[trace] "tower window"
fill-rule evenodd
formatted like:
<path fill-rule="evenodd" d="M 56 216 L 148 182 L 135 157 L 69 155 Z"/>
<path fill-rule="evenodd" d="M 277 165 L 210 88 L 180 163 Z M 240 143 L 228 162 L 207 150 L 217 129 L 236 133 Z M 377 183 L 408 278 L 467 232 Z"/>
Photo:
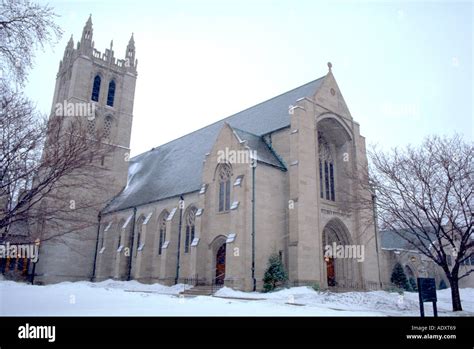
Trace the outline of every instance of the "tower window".
<path fill-rule="evenodd" d="M 99 100 L 100 87 L 101 83 L 101 79 L 99 75 L 96 75 L 94 79 L 93 87 L 92 91 L 91 100 L 94 101 L 98 102 Z"/>
<path fill-rule="evenodd" d="M 87 130 L 90 135 L 94 135 L 96 131 L 96 127 L 95 118 L 93 119 L 89 119 L 87 122 Z"/>
<path fill-rule="evenodd" d="M 116 85 L 114 80 L 111 80 L 109 84 L 108 90 L 107 101 L 107 105 L 112 107 L 114 105 L 114 101 L 115 91 Z"/>
<path fill-rule="evenodd" d="M 108 115 L 104 119 L 103 132 L 105 138 L 109 138 L 110 136 L 112 124 L 112 116 Z"/>

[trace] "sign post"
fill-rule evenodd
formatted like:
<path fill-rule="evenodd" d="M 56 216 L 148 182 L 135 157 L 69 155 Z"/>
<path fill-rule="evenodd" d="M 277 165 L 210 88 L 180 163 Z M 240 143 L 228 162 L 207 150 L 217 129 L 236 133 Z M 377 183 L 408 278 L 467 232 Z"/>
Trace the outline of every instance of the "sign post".
<path fill-rule="evenodd" d="M 436 302 L 437 302 L 436 287 L 436 283 L 434 278 L 417 278 L 417 282 L 419 297 L 420 311 L 421 317 L 425 317 L 424 308 L 424 302 L 432 302 L 433 304 L 434 317 L 438 317 L 437 311 L 437 307 Z"/>

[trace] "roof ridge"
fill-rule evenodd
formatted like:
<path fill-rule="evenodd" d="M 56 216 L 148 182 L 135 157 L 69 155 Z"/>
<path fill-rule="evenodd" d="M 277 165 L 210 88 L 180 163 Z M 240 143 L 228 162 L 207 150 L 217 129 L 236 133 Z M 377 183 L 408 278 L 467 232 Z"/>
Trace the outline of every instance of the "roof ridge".
<path fill-rule="evenodd" d="M 174 139 L 160 145 L 156 147 L 154 147 L 150 150 L 138 154 L 130 159 L 131 160 L 148 153 L 156 150 L 164 146 L 174 142 L 180 139 L 188 136 L 192 134 L 219 123 L 224 122 L 228 119 L 246 111 L 275 99 L 291 92 L 298 89 L 313 83 L 326 77 L 326 75 L 321 76 L 321 77 L 289 90 L 285 92 L 279 94 L 273 97 L 256 104 L 224 118 L 211 123 L 207 125 Z M 262 137 L 258 135 L 254 134 L 256 137 Z M 240 130 L 246 132 L 248 131 Z"/>

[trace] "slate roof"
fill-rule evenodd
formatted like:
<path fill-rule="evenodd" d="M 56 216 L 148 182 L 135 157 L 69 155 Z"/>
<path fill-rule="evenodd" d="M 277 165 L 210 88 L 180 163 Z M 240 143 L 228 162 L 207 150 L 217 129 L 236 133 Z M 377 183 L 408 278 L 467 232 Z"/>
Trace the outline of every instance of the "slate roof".
<path fill-rule="evenodd" d="M 398 233 L 393 230 L 386 230 L 384 231 L 380 231 L 381 240 L 381 244 L 382 248 L 391 249 L 413 250 L 417 249 L 402 237 L 401 238 L 400 233 L 416 243 L 419 244 L 419 243 L 416 239 L 413 234 L 407 231 L 403 230 L 398 230 Z M 433 232 L 432 235 L 430 233 L 431 241 L 436 241 L 436 236 Z M 424 236 L 423 240 L 426 245 L 429 245 L 430 241 L 429 242 Z"/>
<path fill-rule="evenodd" d="M 262 136 L 290 125 L 288 110 L 289 106 L 295 104 L 298 99 L 305 97 L 311 97 L 321 85 L 325 76 L 317 79 L 238 113 L 132 158 L 130 161 L 127 185 L 106 207 L 103 212 L 110 212 L 142 205 L 182 194 L 199 190 L 201 184 L 203 161 L 212 148 L 224 123 L 228 123 L 241 139 L 247 140 L 247 145 L 252 149 L 257 150 L 258 161 L 284 169 L 285 166 L 274 152 L 263 140 Z"/>

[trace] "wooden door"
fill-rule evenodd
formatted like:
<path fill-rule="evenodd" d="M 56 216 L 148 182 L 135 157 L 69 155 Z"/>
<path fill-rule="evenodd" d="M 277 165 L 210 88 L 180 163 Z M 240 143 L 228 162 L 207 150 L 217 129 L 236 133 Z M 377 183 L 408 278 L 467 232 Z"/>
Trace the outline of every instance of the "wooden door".
<path fill-rule="evenodd" d="M 335 273 L 334 259 L 333 257 L 329 257 L 327 261 L 327 278 L 328 286 L 336 286 Z"/>
<path fill-rule="evenodd" d="M 224 243 L 218 250 L 216 256 L 216 274 L 215 283 L 218 285 L 222 285 L 224 284 L 225 274 L 225 264 L 226 248 L 226 244 Z"/>

